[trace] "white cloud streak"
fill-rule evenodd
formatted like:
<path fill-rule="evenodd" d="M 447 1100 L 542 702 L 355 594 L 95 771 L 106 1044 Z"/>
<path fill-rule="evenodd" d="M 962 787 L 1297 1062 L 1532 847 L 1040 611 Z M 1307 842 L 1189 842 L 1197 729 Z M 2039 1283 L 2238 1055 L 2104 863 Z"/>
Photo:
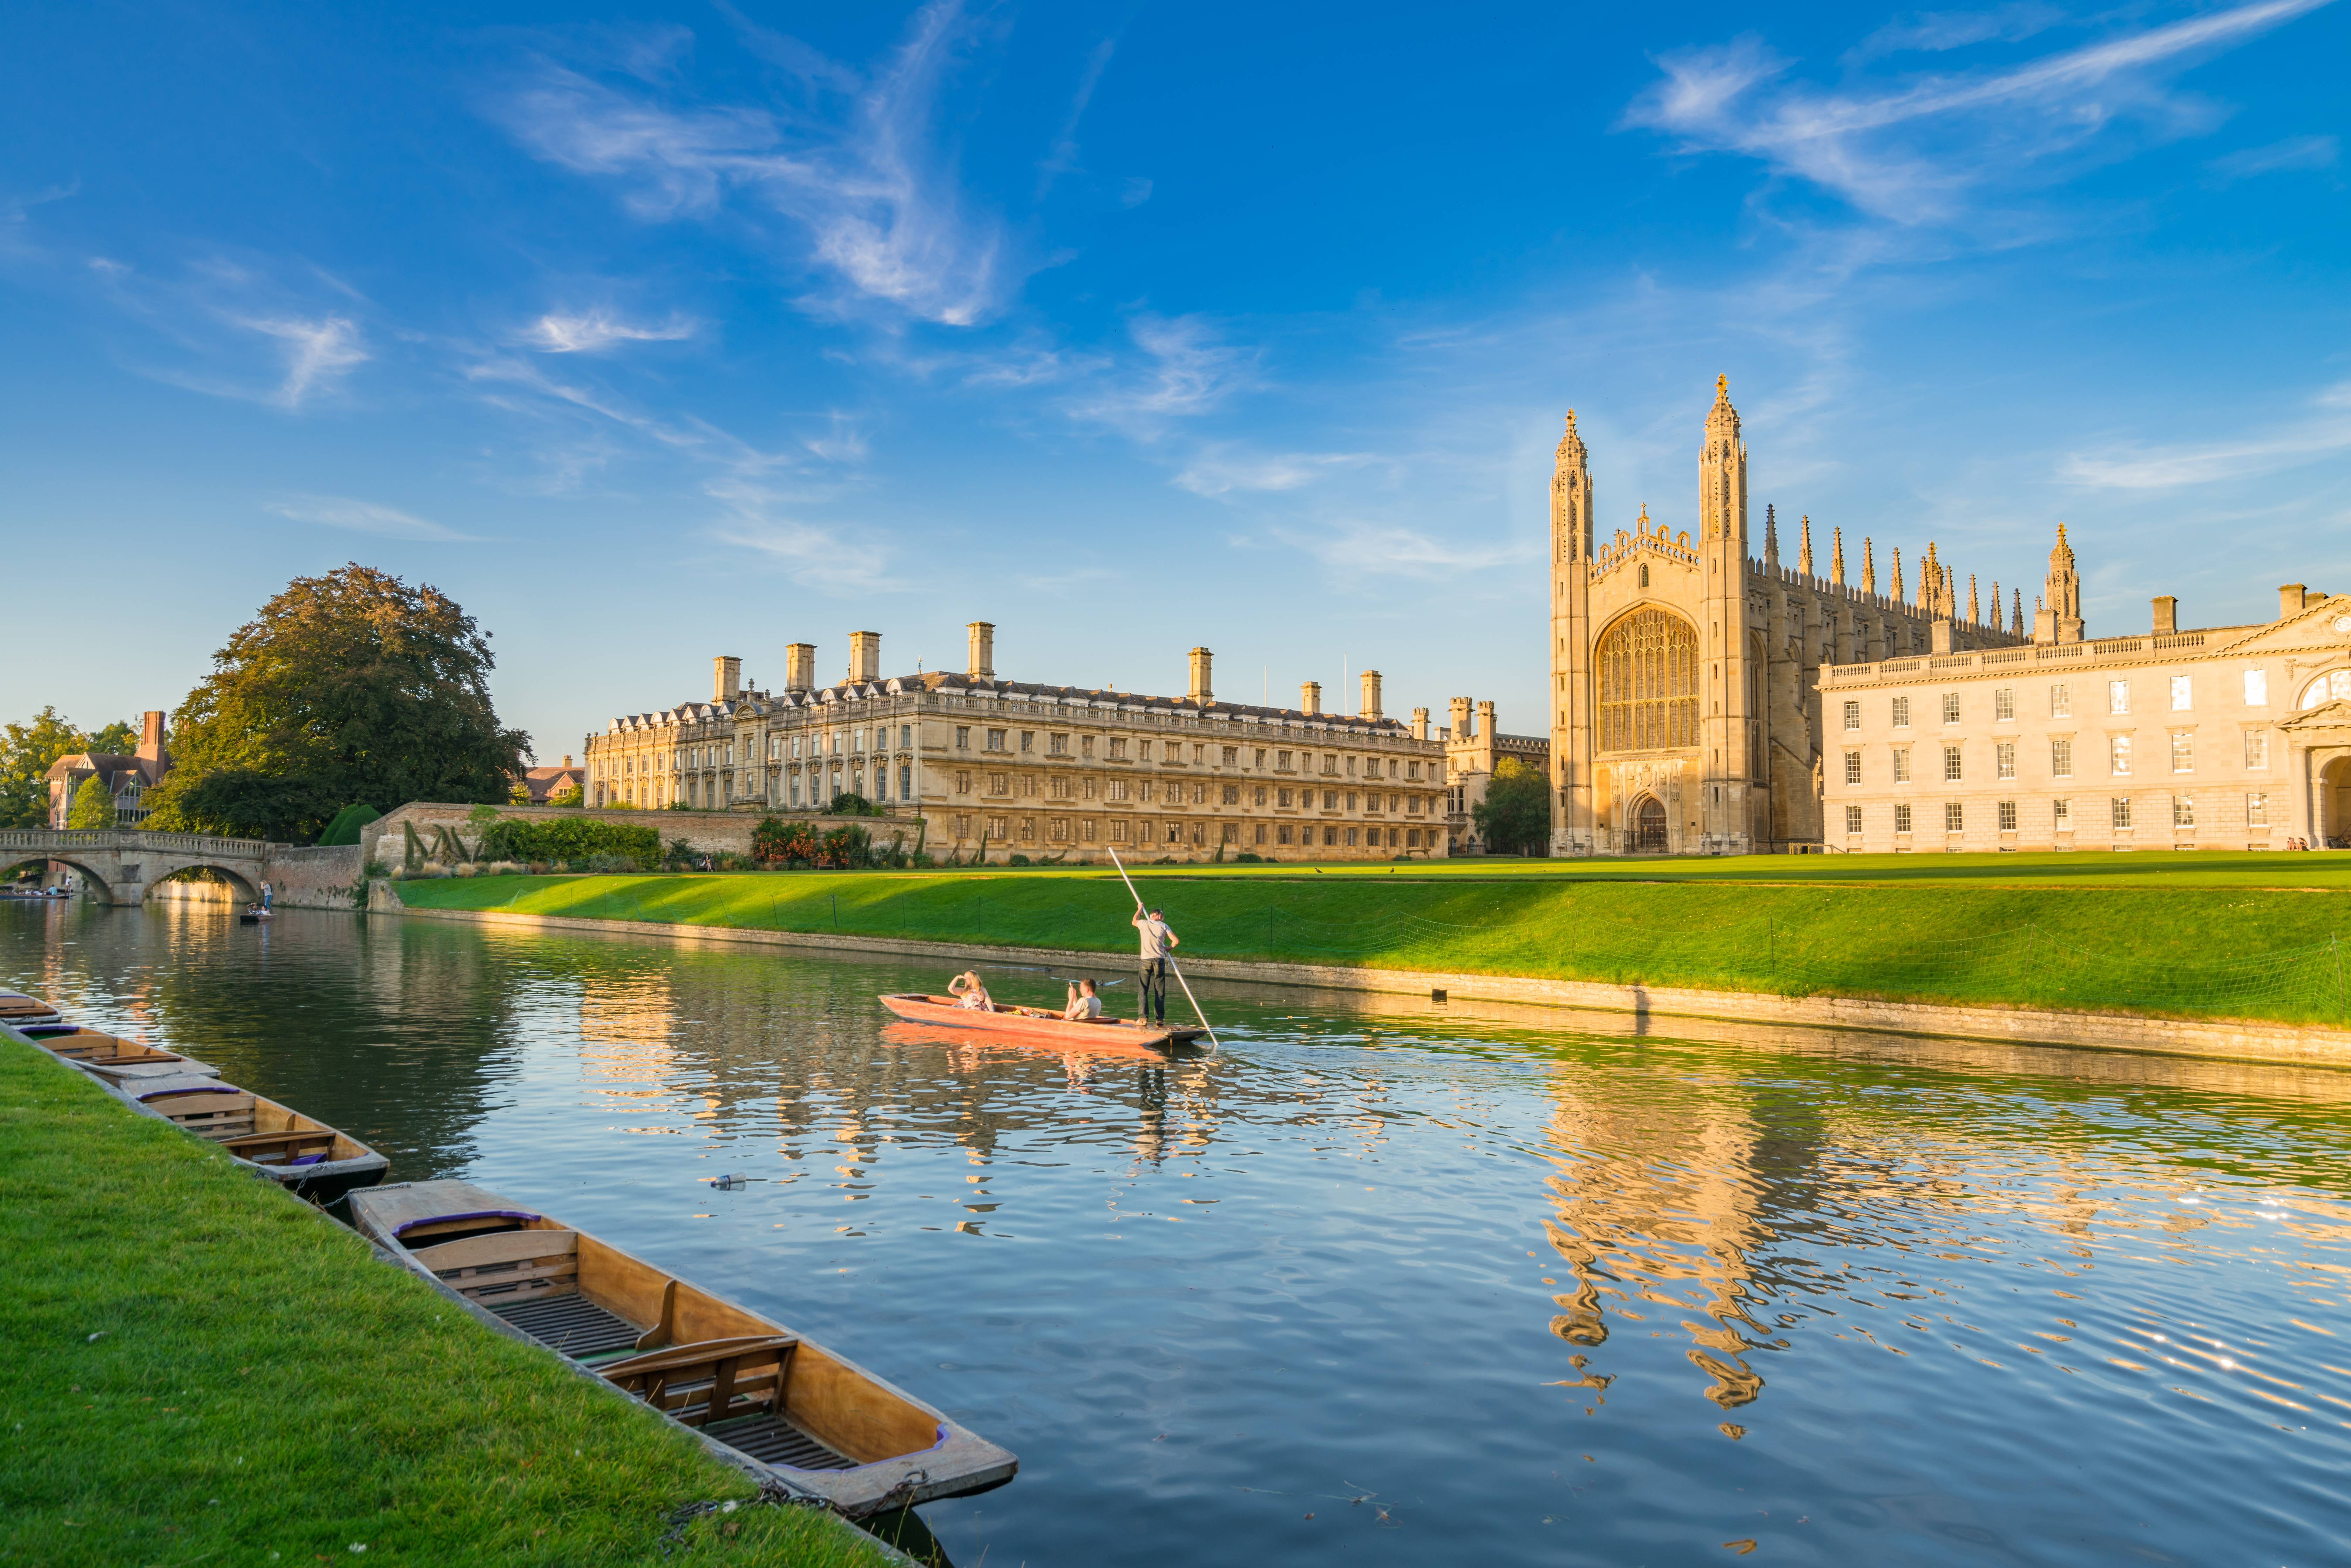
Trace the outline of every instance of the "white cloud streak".
<path fill-rule="evenodd" d="M 314 319 L 296 317 L 228 317 L 233 325 L 275 339 L 280 345 L 286 366 L 284 378 L 267 401 L 289 409 L 298 408 L 313 392 L 327 389 L 352 368 L 370 360 L 356 323 L 342 316 L 329 315 Z"/>
<path fill-rule="evenodd" d="M 2311 135 L 2294 137 L 2210 160 L 2204 166 L 2215 183 L 2225 184 L 2271 172 L 2322 170 L 2335 166 L 2339 158 L 2339 141 L 2334 135 Z"/>
<path fill-rule="evenodd" d="M 433 521 L 381 505 L 346 497 L 306 496 L 271 504 L 266 509 L 288 519 L 392 538 L 438 542 L 477 542 L 477 536 L 466 535 Z"/>
<path fill-rule="evenodd" d="M 2351 382 L 2329 387 L 2314 400 L 2314 413 L 2268 433 L 2245 435 L 2229 441 L 2194 445 L 2150 447 L 2137 444 L 2069 455 L 2061 465 L 2061 476 L 2068 482 L 2093 488 L 2129 491 L 2168 490 L 2279 472 L 2351 452 Z"/>
<path fill-rule="evenodd" d="M 1933 75 L 1882 89 L 1828 90 L 1796 82 L 1775 86 L 1791 66 L 1754 37 L 1662 57 L 1663 79 L 1635 100 L 1625 123 L 1666 132 L 1688 152 L 1729 152 L 1758 159 L 1777 172 L 1828 189 L 1860 211 L 1903 225 L 1945 223 L 1962 215 L 1970 191 L 1999 177 L 2022 178 L 2032 165 L 2076 148 L 2127 113 L 2178 126 L 2210 118 L 2209 109 L 2164 93 L 2156 78 L 2325 5 L 2331 0 L 2260 0 L 2127 34 L 2004 70 Z"/>
<path fill-rule="evenodd" d="M 695 324 L 675 317 L 659 325 L 629 323 L 598 308 L 579 314 L 548 313 L 522 332 L 522 340 L 542 351 L 555 353 L 595 352 L 620 343 L 683 340 L 695 335 Z"/>
<path fill-rule="evenodd" d="M 968 214 L 949 157 L 933 144 L 936 99 L 974 29 L 954 0 L 935 0 L 916 15 L 904 40 L 880 69 L 841 103 L 840 86 L 855 75 L 803 49 L 802 84 L 828 114 L 781 105 L 676 109 L 550 65 L 496 111 L 537 155 L 574 172 L 619 181 L 629 210 L 648 221 L 716 215 L 733 194 L 793 222 L 808 238 L 800 264 L 831 275 L 841 287 L 814 301 L 836 308 L 877 304 L 933 323 L 967 328 L 997 314 L 1011 285 L 1000 223 Z"/>

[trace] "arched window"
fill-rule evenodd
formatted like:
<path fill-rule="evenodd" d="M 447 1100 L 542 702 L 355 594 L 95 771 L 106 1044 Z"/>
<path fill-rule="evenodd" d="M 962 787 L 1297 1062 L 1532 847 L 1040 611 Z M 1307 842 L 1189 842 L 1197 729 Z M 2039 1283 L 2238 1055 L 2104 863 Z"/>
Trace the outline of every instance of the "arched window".
<path fill-rule="evenodd" d="M 2304 691 L 2299 706 L 2304 708 L 2314 707 L 2331 700 L 2351 698 L 2351 670 L 2335 672 L 2313 681 Z"/>
<path fill-rule="evenodd" d="M 1650 580 L 1649 568 L 1646 563 L 1638 567 L 1637 577 L 1637 587 L 1645 589 L 1650 586 Z"/>
<path fill-rule="evenodd" d="M 1698 641 L 1691 623 L 1663 610 L 1646 610 L 1622 619 L 1604 638 L 1598 654 L 1601 751 L 1643 750 L 1698 745 Z"/>

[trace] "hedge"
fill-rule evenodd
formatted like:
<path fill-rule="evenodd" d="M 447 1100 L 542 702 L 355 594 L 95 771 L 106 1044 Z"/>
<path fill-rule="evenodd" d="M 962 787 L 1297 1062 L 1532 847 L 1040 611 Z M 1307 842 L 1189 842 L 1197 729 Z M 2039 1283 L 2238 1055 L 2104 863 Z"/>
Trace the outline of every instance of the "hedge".
<path fill-rule="evenodd" d="M 615 824 L 586 817 L 535 821 L 502 818 L 483 827 L 475 856 L 482 861 L 542 862 L 580 861 L 600 855 L 627 857 L 647 870 L 660 863 L 661 849 L 658 833 L 651 827 Z"/>

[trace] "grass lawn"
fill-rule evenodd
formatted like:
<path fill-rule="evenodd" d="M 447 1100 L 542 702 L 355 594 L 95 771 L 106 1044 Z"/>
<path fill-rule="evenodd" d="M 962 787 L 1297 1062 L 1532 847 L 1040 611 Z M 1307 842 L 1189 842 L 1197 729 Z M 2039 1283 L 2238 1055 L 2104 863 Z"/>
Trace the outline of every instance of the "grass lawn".
<path fill-rule="evenodd" d="M 1143 868 L 1135 875 L 1183 939 L 1180 956 L 1221 956 L 1736 989 L 2090 1008 L 2322 1022 L 2343 1021 L 2346 999 L 2336 932 L 2351 939 L 2351 858 L 2317 854 L 2074 854 L 1778 857 L 1644 862 L 1468 861 L 1437 864 Z M 1129 898 L 1112 870 L 1085 868 L 417 879 L 400 884 L 404 901 L 426 906 L 1133 952 Z"/>
<path fill-rule="evenodd" d="M 423 1282 L 377 1261 L 358 1236 L 232 1166 L 187 1134 L 125 1111 L 82 1074 L 0 1030 L 0 1339 L 8 1348 L 0 1413 L 9 1458 L 0 1469 L 0 1563 L 110 1565 L 342 1562 L 792 1564 L 810 1568 L 862 1568 L 890 1560 L 850 1525 L 810 1510 L 760 1507 L 696 1520 L 671 1558 L 657 1544 L 680 1504 L 755 1496 L 755 1487 L 674 1427 L 603 1394 L 541 1353 L 501 1337 L 453 1309 Z"/>

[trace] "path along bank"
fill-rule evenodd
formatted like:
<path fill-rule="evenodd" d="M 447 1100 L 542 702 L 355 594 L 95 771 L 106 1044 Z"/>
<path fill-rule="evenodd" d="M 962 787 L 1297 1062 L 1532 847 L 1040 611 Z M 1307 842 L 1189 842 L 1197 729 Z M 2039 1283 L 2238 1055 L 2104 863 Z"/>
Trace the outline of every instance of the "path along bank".
<path fill-rule="evenodd" d="M 0 1417 L 12 1458 L 0 1471 L 0 1563 L 79 1564 L 354 1561 L 431 1563 L 727 1563 L 860 1568 L 905 1561 L 832 1516 L 803 1508 L 745 1507 L 695 1517 L 665 1558 L 661 1542 L 680 1507 L 706 1500 L 750 1501 L 758 1489 L 683 1432 L 538 1350 L 487 1331 L 405 1272 L 380 1262 L 357 1235 L 166 1123 L 131 1114 L 85 1075 L 0 1029 L 0 1342 L 10 1347 Z"/>
<path fill-rule="evenodd" d="M 1780 860 L 1744 878 L 1709 864 L 1688 875 L 1470 873 L 1365 868 L 1334 875 L 1290 867 L 1144 872 L 1141 885 L 1181 933 L 1184 968 L 1195 977 L 1656 1014 L 2126 1049 L 2229 1059 L 2351 1066 L 2351 998 L 2346 991 L 2351 897 L 2327 864 L 2313 885 L 2263 885 L 2231 856 L 2103 881 L 2085 855 L 2049 874 L 2015 858 L 1975 878 L 1949 866 L 1928 877 L 1904 866 L 1877 881 L 1846 865 Z M 1085 962 L 1110 975 L 1133 949 L 1125 888 L 1105 869 L 442 878 L 376 884 L 371 909 L 526 927 L 632 930 L 693 939 L 937 956 L 942 961 Z"/>

